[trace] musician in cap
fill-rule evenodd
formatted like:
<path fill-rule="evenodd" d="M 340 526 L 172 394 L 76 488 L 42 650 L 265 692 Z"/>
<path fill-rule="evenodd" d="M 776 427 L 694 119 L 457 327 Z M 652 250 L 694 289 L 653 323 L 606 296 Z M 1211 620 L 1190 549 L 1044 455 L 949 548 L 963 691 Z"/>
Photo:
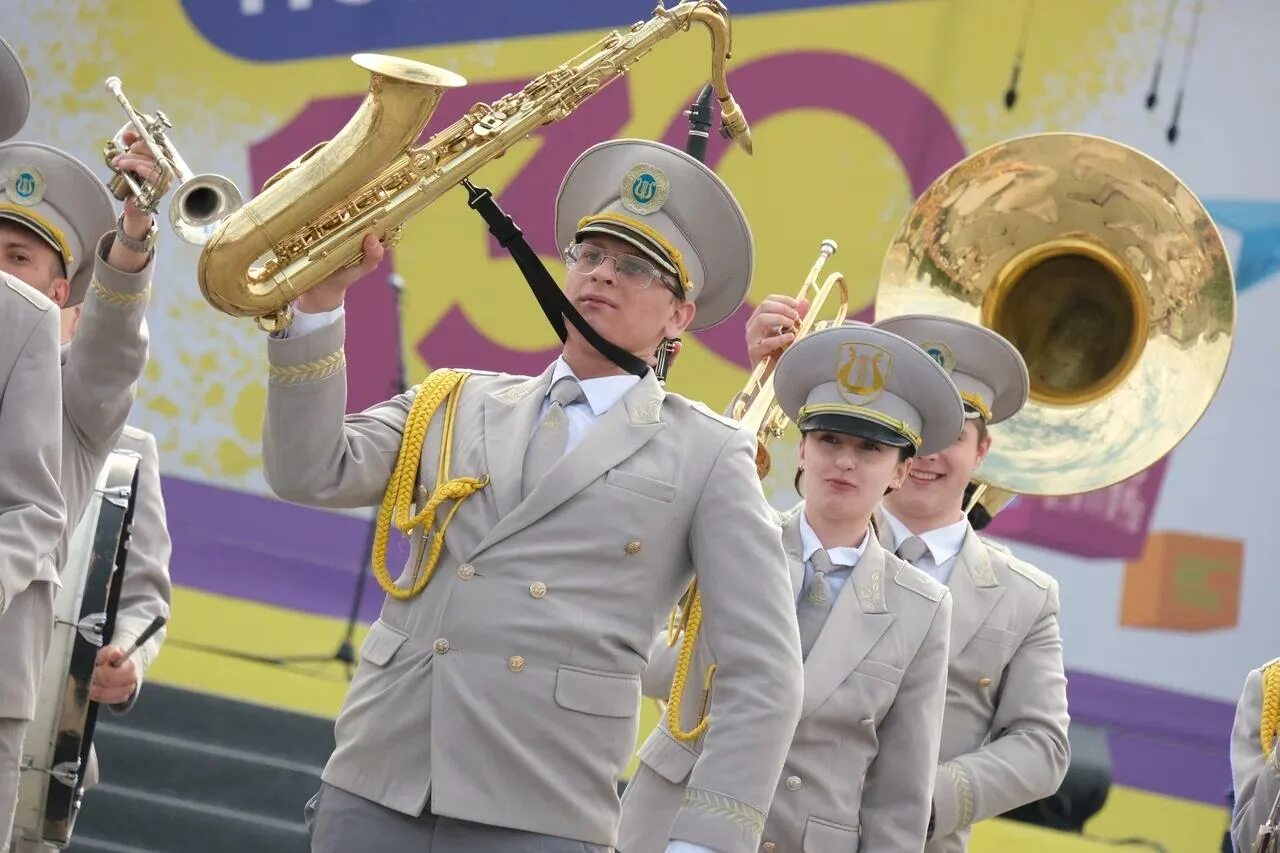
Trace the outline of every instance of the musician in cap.
<path fill-rule="evenodd" d="M 165 636 L 164 623 L 143 640 L 156 617 L 170 618 L 171 598 L 170 559 L 172 551 L 161 484 L 158 450 L 155 435 L 126 423 L 114 450 L 138 454 L 138 484 L 135 493 L 128 558 L 125 565 L 111 643 L 98 650 L 90 681 L 89 698 L 117 714 L 129 713 L 137 700 L 148 669 L 158 656 Z M 12 853 L 44 853 L 57 849 L 54 844 L 29 840 L 20 826 L 13 831 Z M 91 743 L 85 774 L 85 791 L 91 790 L 100 780 L 100 767 L 95 746 Z M 67 678 L 65 662 L 61 672 L 55 672 L 51 662 L 47 662 L 44 678 Z M 39 709 L 29 732 L 44 731 L 43 709 Z M 39 745 L 29 742 L 23 752 L 32 758 L 47 759 L 36 754 Z M 64 586 L 62 594 L 72 592 Z"/>
<path fill-rule="evenodd" d="M 1231 837 L 1235 853 L 1251 853 L 1256 849 L 1269 850 L 1275 848 L 1277 827 L 1280 817 L 1276 810 L 1280 795 L 1280 754 L 1277 737 L 1280 726 L 1280 657 L 1249 672 L 1236 710 L 1231 737 L 1230 757 L 1233 779 L 1234 806 L 1231 824 Z M 1264 826 L 1271 847 L 1254 847 Z"/>
<path fill-rule="evenodd" d="M 628 376 L 571 327 L 561 355 L 538 376 L 437 371 L 409 393 L 345 418 L 344 291 L 379 262 L 383 251 L 372 234 L 364 240 L 364 263 L 302 294 L 292 326 L 269 341 L 270 375 L 263 453 L 268 483 L 285 500 L 333 508 L 382 504 L 412 531 L 412 554 L 399 581 L 384 575 L 378 551 L 373 562 L 388 596 L 361 649 L 361 661 L 335 728 L 336 746 L 308 812 L 313 850 L 396 849 L 603 851 L 616 844 L 619 806 L 616 784 L 633 753 L 640 705 L 640 676 L 661 622 L 696 574 L 704 601 L 706 641 L 719 655 L 715 717 L 670 836 L 725 853 L 754 852 L 801 701 L 799 638 L 780 535 L 754 469 L 755 436 L 700 404 L 665 391 L 652 372 Z M 555 232 L 568 266 L 563 292 L 592 329 L 642 360 L 663 340 L 721 320 L 742 304 L 754 259 L 750 229 L 731 191 L 704 165 L 680 151 L 648 140 L 612 140 L 591 147 L 572 164 L 557 195 Z M 418 516 L 437 526 L 426 538 L 406 503 L 416 495 Z"/>
<path fill-rule="evenodd" d="M 52 301 L 30 286 L 0 270 L 0 426 L 0 457 L 5 460 L 4 476 L 0 477 L 0 639 L 6 645 L 44 619 L 47 625 L 53 585 L 57 575 L 56 552 L 66 525 L 66 509 L 58 484 L 61 467 L 62 437 L 58 430 L 47 427 L 61 417 L 61 380 L 57 365 L 59 337 L 58 312 Z M 24 705 L 0 706 L 0 847 L 10 835 L 17 800 L 22 741 L 31 716 Z M 30 97 L 23 69 L 11 47 L 0 38 L 0 142 L 15 134 L 25 122 Z M 9 659 L 4 678 L 36 678 L 44 662 L 40 653 L 41 643 L 23 643 L 19 647 L 0 651 L 0 662 Z"/>
<path fill-rule="evenodd" d="M 953 598 L 950 671 L 939 766 L 934 796 L 935 820 L 928 853 L 956 853 L 966 849 L 970 825 L 1056 793 L 1069 767 L 1068 714 L 1057 583 L 1051 576 L 1013 555 L 1007 548 L 977 535 L 965 513 L 965 492 L 992 444 L 988 427 L 1014 416 L 1028 400 L 1029 380 L 1024 360 L 1013 345 L 991 329 L 952 318 L 922 315 L 903 315 L 882 320 L 876 325 L 917 343 L 947 370 L 965 400 L 966 422 L 959 439 L 939 453 L 920 457 L 902 489 L 886 497 L 876 526 L 885 545 L 950 587 Z"/>
<path fill-rule="evenodd" d="M 139 215 L 129 202 L 118 221 L 104 183 L 74 157 L 49 146 L 26 142 L 6 142 L 0 148 L 0 271 L 20 280 L 63 311 L 67 321 L 79 311 L 82 326 L 74 342 L 64 343 L 60 355 L 50 353 L 49 375 L 60 371 L 61 450 L 57 476 L 67 517 L 51 560 L 42 562 L 29 589 L 30 601 L 0 622 L 0 720 L 24 725 L 32 719 L 40 674 L 49 644 L 53 604 L 59 571 L 66 558 L 70 532 L 90 498 L 99 468 L 116 442 L 132 404 L 135 384 L 146 362 L 147 342 L 143 317 L 148 296 L 155 225 L 150 216 Z M 121 167 L 148 172 L 155 162 L 136 145 L 118 159 Z M 54 422 L 32 410 L 24 412 L 29 433 L 57 433 Z M 14 127 L 11 102 L 1 102 L 0 125 Z M 0 84 L 0 90 L 13 91 L 12 82 Z"/>
<path fill-rule="evenodd" d="M 870 527 L 870 517 L 884 494 L 902 486 L 917 453 L 931 453 L 951 443 L 963 420 L 960 398 L 946 373 L 914 344 L 861 323 L 814 332 L 786 351 L 772 376 L 778 403 L 801 432 L 797 485 L 805 500 L 779 518 L 792 581 L 785 604 L 797 610 L 804 660 L 804 708 L 776 786 L 760 850 L 919 850 L 924 846 L 943 710 L 951 603 L 945 587 L 881 547 Z M 662 851 L 689 779 L 700 760 L 697 747 L 679 743 L 664 723 L 651 734 L 640 751 L 638 768 L 625 791 L 620 848 L 628 853 Z M 676 666 L 676 645 L 662 637 L 645 677 L 646 693 L 664 698 Z M 694 673 L 719 662 L 705 644 L 695 654 Z"/>

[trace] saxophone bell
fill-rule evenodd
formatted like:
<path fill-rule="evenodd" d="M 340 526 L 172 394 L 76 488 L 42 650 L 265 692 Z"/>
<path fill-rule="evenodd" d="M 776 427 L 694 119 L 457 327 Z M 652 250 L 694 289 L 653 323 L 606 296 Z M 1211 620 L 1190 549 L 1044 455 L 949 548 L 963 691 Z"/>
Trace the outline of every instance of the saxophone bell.
<path fill-rule="evenodd" d="M 138 113 L 123 92 L 120 79 L 113 76 L 106 81 L 106 87 L 120 104 L 129 119 L 103 148 L 104 160 L 114 173 L 107 185 L 116 199 L 123 201 L 133 195 L 135 207 L 141 212 L 150 214 L 156 211 L 162 198 L 172 186 L 176 186 L 170 209 L 170 224 L 177 235 L 186 242 L 203 246 L 222 219 L 243 206 L 243 196 L 233 182 L 218 174 L 193 174 L 166 132 L 174 126 L 164 113 L 158 110 L 153 115 Z M 146 145 L 157 164 L 154 172 L 144 177 L 112 167 L 112 161 L 130 147 L 124 143 L 124 133 L 133 130 Z"/>

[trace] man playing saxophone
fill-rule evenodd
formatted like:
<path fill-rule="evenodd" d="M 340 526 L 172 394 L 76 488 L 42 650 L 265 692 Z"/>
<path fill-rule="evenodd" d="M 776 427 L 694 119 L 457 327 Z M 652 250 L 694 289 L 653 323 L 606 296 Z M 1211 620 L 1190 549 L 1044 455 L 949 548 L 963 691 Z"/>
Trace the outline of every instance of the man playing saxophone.
<path fill-rule="evenodd" d="M 992 445 L 987 427 L 1015 415 L 1028 399 L 1029 383 L 1025 362 L 1013 345 L 990 329 L 950 318 L 907 314 L 878 322 L 876 326 L 912 341 L 934 357 L 951 376 L 966 404 L 966 422 L 957 440 L 937 452 L 918 457 L 903 487 L 885 497 L 875 527 L 883 545 L 948 586 L 953 600 L 948 687 L 928 853 L 959 853 L 965 849 L 971 824 L 1054 794 L 1065 776 L 1070 758 L 1066 685 L 1058 618 L 1058 588 L 1054 578 L 1013 556 L 1007 549 L 979 537 L 965 516 L 965 490 Z M 746 326 L 750 357 L 756 362 L 789 341 L 790 318 L 802 316 L 809 307 L 787 296 L 773 295 L 763 301 Z"/>
<path fill-rule="evenodd" d="M 39 292 L 5 272 L 0 272 L 0 417 L 0 454 L 5 466 L 0 482 L 0 641 L 8 646 L 25 633 L 46 631 L 46 636 L 0 651 L 0 676 L 7 684 L 22 678 L 35 685 L 44 662 L 40 649 L 47 640 L 53 589 L 57 576 L 56 553 L 66 526 L 66 508 L 58 483 L 61 468 L 62 438 L 60 430 L 48 428 L 61 417 L 61 379 L 58 369 L 58 315 L 55 304 Z M 0 850 L 7 846 L 17 803 L 22 743 L 32 713 L 19 702 L 0 708 Z M 22 66 L 8 44 L 0 38 L 0 142 L 20 131 L 28 113 L 29 93 Z"/>
<path fill-rule="evenodd" d="M 538 377 L 438 371 L 409 393 L 345 418 L 344 291 L 379 262 L 384 250 L 369 234 L 362 267 L 337 274 L 297 299 L 295 323 L 269 341 L 270 377 L 263 447 L 267 480 L 280 497 L 329 508 L 375 505 L 390 493 L 417 495 L 418 517 L 435 516 L 443 497 L 451 502 L 445 535 L 412 526 L 412 554 L 400 580 L 378 575 L 389 595 L 361 650 L 361 662 L 335 729 L 337 745 L 307 812 L 314 850 L 559 851 L 604 850 L 616 843 L 619 808 L 616 783 L 635 747 L 642 672 L 660 622 L 696 574 L 705 602 L 705 638 L 720 660 L 714 720 L 669 837 L 721 853 L 754 852 L 801 702 L 799 637 L 780 534 L 754 471 L 755 437 L 701 405 L 664 391 L 650 370 L 643 378 L 623 373 L 570 329 L 561 355 Z M 564 288 L 569 301 L 601 336 L 644 359 L 661 341 L 721 321 L 740 305 L 749 287 L 754 249 L 744 214 L 728 189 L 706 166 L 667 145 L 615 139 L 590 148 L 569 169 L 556 200 L 556 233 L 568 267 Z M 420 419 L 416 413 L 440 380 L 457 381 L 440 416 Z"/>
<path fill-rule="evenodd" d="M 960 398 L 948 375 L 914 344 L 863 324 L 849 324 L 809 334 L 783 355 L 772 377 L 777 400 L 802 433 L 797 487 L 805 500 L 779 519 L 792 573 L 788 604 L 797 610 L 804 658 L 804 711 L 791 742 L 764 830 L 762 850 L 920 851 L 925 845 L 945 694 L 951 600 L 945 586 L 881 548 L 869 524 L 882 495 L 903 485 L 916 454 L 951 445 L 964 420 Z M 640 764 L 624 795 L 620 849 L 630 853 L 662 850 L 686 783 L 699 758 L 697 746 L 679 743 L 665 723 L 653 732 L 640 750 Z M 661 637 L 644 678 L 646 694 L 665 698 L 677 663 L 676 645 Z M 701 674 L 716 660 L 705 643 L 695 652 L 693 671 Z"/>

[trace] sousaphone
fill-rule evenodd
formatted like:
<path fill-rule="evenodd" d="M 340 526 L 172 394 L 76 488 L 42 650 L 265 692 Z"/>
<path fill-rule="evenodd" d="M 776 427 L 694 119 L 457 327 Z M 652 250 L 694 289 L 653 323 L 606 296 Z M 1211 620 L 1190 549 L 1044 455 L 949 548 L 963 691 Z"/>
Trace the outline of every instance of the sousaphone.
<path fill-rule="evenodd" d="M 1006 336 L 1022 354 L 1030 373 L 1030 399 L 1020 414 L 991 428 L 995 441 L 980 471 L 978 499 L 993 517 L 1014 495 L 1071 495 L 1100 489 L 1136 475 L 1169 453 L 1191 430 L 1213 400 L 1227 367 L 1235 328 L 1235 287 L 1226 249 L 1204 205 L 1173 173 L 1142 152 L 1108 139 L 1076 133 L 1046 133 L 1015 138 L 978 151 L 943 174 L 923 193 L 904 219 L 884 260 L 875 307 L 876 320 L 907 313 L 931 313 L 975 322 Z"/>

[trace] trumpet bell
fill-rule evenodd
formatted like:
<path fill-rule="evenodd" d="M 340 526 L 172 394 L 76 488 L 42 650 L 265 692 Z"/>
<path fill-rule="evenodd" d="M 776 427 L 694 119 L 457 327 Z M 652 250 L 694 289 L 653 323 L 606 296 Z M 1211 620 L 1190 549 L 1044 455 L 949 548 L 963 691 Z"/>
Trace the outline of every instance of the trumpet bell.
<path fill-rule="evenodd" d="M 243 197 L 233 182 L 222 176 L 214 174 L 204 174 L 195 176 L 181 184 L 175 192 L 170 204 L 170 224 L 175 233 L 186 242 L 196 245 L 204 245 L 217 229 L 223 219 L 243 206 Z"/>
<path fill-rule="evenodd" d="M 1172 172 L 1141 152 L 1105 138 L 1073 133 L 1047 133 L 1016 138 L 976 152 L 938 178 L 911 208 L 894 238 L 883 264 L 875 308 L 877 320 L 906 313 L 933 313 L 978 323 L 1005 336 L 1022 353 L 1030 375 L 1030 400 L 1017 416 L 992 427 L 994 442 L 980 472 L 982 483 L 1007 492 L 1035 495 L 1077 494 L 1103 488 L 1141 472 L 1173 449 L 1195 425 L 1215 395 L 1226 370 L 1235 328 L 1235 289 L 1228 256 L 1219 233 L 1201 202 Z"/>

